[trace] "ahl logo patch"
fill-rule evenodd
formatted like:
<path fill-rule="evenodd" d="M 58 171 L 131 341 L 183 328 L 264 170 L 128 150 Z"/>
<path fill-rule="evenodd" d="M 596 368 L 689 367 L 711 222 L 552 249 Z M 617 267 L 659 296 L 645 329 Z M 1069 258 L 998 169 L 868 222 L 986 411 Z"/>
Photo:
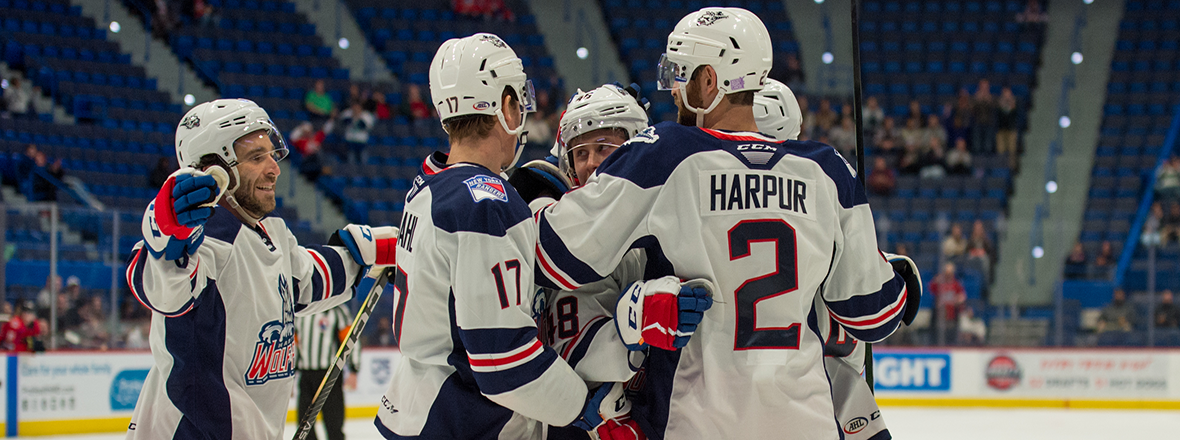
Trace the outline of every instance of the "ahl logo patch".
<path fill-rule="evenodd" d="M 495 177 L 487 176 L 476 176 L 464 181 L 468 188 L 475 202 L 479 202 L 483 200 L 491 200 L 504 202 L 508 201 L 506 190 L 503 182 Z"/>
<path fill-rule="evenodd" d="M 730 17 L 722 11 L 707 11 L 697 19 L 697 26 L 709 26 L 720 20 Z"/>
<path fill-rule="evenodd" d="M 184 119 L 181 123 L 181 125 L 188 129 L 192 129 L 200 126 L 200 119 L 195 115 L 190 115 Z"/>
<path fill-rule="evenodd" d="M 507 47 L 506 43 L 496 36 L 488 34 L 480 36 L 480 42 L 487 42 L 498 48 L 505 48 Z"/>

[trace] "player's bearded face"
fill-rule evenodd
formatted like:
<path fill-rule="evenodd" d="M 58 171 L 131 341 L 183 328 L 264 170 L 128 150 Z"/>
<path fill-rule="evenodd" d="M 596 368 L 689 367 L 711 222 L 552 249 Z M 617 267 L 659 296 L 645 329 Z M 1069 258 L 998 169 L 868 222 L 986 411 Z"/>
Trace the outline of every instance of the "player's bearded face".
<path fill-rule="evenodd" d="M 250 134 L 238 140 L 234 146 L 239 162 L 237 166 L 238 174 L 241 181 L 233 195 L 238 204 L 250 215 L 259 218 L 272 212 L 276 208 L 275 187 L 280 170 L 273 154 L 275 146 L 265 131 L 259 131 Z"/>
<path fill-rule="evenodd" d="M 673 90 L 674 101 L 678 109 L 677 116 L 677 122 L 682 125 L 696 127 L 696 114 L 688 109 L 684 104 L 683 100 L 687 99 L 678 92 L 682 90 L 678 87 Z M 700 96 L 701 85 L 704 75 L 695 75 L 695 77 L 686 84 L 687 97 L 688 102 L 693 108 L 700 109 L 705 107 L 703 101 Z"/>

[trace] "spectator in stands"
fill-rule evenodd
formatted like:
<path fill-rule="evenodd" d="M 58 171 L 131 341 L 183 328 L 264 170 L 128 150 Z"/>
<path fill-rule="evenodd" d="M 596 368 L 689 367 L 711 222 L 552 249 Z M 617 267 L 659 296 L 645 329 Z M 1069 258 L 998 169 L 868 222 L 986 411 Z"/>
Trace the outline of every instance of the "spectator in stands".
<path fill-rule="evenodd" d="M 908 175 L 915 175 L 919 173 L 923 165 L 923 158 L 922 151 L 915 143 L 914 145 L 905 145 L 901 153 L 898 165 L 901 173 Z"/>
<path fill-rule="evenodd" d="M 845 117 L 840 120 L 840 124 L 832 128 L 828 133 L 828 137 L 831 143 L 830 145 L 835 148 L 848 160 L 853 161 L 855 156 L 856 140 L 856 131 L 852 117 Z M 847 105 L 845 108 L 851 107 Z"/>
<path fill-rule="evenodd" d="M 1167 244 L 1169 238 L 1174 238 L 1180 240 L 1180 202 L 1172 202 L 1169 206 L 1168 210 L 1163 216 L 1160 223 L 1160 234 L 1161 246 Z"/>
<path fill-rule="evenodd" d="M 965 88 L 961 88 L 949 116 L 948 137 L 952 139 L 960 137 L 969 138 L 971 134 L 972 102 L 970 93 Z"/>
<path fill-rule="evenodd" d="M 374 90 L 365 102 L 364 109 L 374 114 L 380 122 L 391 119 L 393 116 L 393 109 L 386 101 L 386 96 L 384 92 Z"/>
<path fill-rule="evenodd" d="M 1180 309 L 1173 302 L 1173 291 L 1165 289 L 1160 295 L 1160 300 L 1155 309 L 1155 324 L 1158 329 L 1176 329 L 1180 328 Z"/>
<path fill-rule="evenodd" d="M 874 159 L 873 166 L 868 178 L 868 185 L 871 192 L 876 195 L 887 196 L 891 196 L 896 184 L 896 175 L 894 171 L 888 167 L 885 158 L 879 156 Z"/>
<path fill-rule="evenodd" d="M 986 339 L 986 325 L 983 319 L 975 316 L 973 307 L 968 306 L 964 306 L 958 320 L 958 343 L 961 345 L 967 345 L 974 346 L 983 345 Z"/>
<path fill-rule="evenodd" d="M 900 132 L 896 127 L 894 118 L 890 117 L 885 117 L 879 127 L 873 134 L 872 140 L 873 144 L 879 148 L 882 148 L 886 140 L 890 140 L 894 146 L 904 146 L 904 141 L 901 139 Z"/>
<path fill-rule="evenodd" d="M 1180 158 L 1173 156 L 1163 163 L 1159 168 L 1156 174 L 1157 180 L 1154 188 L 1157 199 L 1163 202 L 1168 203 L 1180 202 Z"/>
<path fill-rule="evenodd" d="M 1163 217 L 1163 211 L 1161 203 L 1159 201 L 1155 201 L 1152 205 L 1148 216 L 1145 220 L 1141 239 L 1146 241 L 1154 239 L 1155 242 L 1159 243 L 1161 239 L 1160 230 Z"/>
<path fill-rule="evenodd" d="M 1091 278 L 1100 279 L 1110 279 L 1114 268 L 1117 263 L 1117 258 L 1114 254 L 1111 242 L 1105 239 L 1101 244 L 1098 256 L 1094 259 L 1094 265 L 1092 268 Z"/>
<path fill-rule="evenodd" d="M 907 118 L 905 127 L 899 133 L 903 143 L 906 147 L 915 146 L 922 150 L 923 150 L 930 144 L 923 144 L 923 132 L 920 126 L 920 122 L 912 118 Z"/>
<path fill-rule="evenodd" d="M 37 319 L 36 310 L 36 305 L 30 301 L 18 301 L 16 309 L 10 319 L 0 330 L 0 342 L 4 350 L 18 352 L 34 352 L 41 344 L 40 339 L 48 326 L 41 320 Z"/>
<path fill-rule="evenodd" d="M 81 297 L 81 289 L 79 277 L 71 275 L 66 280 L 64 289 L 62 291 L 71 301 L 75 301 Z"/>
<path fill-rule="evenodd" d="M 951 151 L 947 153 L 945 159 L 947 170 L 950 174 L 961 175 L 967 175 L 972 173 L 972 154 L 968 151 L 966 140 L 958 137 L 955 141 L 954 147 Z"/>
<path fill-rule="evenodd" d="M 31 111 L 32 94 L 28 87 L 24 87 L 19 77 L 12 77 L 8 82 L 8 86 L 4 91 L 4 98 L 5 108 L 9 115 L 15 118 L 20 117 L 32 116 Z"/>
<path fill-rule="evenodd" d="M 946 129 L 943 125 L 938 115 L 934 114 L 927 115 L 927 121 L 925 126 L 923 129 L 923 144 L 929 145 L 932 140 L 936 140 L 945 147 L 947 145 L 948 137 L 947 139 L 948 134 Z"/>
<path fill-rule="evenodd" d="M 801 95 L 797 95 L 797 99 L 802 115 L 800 141 L 807 140 L 814 137 L 816 126 L 816 115 L 809 106 L 809 102 L 806 96 Z"/>
<path fill-rule="evenodd" d="M 325 81 L 322 79 L 317 79 L 313 85 L 313 89 L 308 91 L 304 99 L 304 105 L 313 123 L 319 125 L 335 117 L 336 110 L 335 105 L 330 95 L 327 95 Z"/>
<path fill-rule="evenodd" d="M 98 295 L 80 299 L 82 303 L 80 314 L 82 318 L 82 322 L 78 329 L 79 334 L 82 336 L 82 347 L 89 349 L 95 349 L 104 350 L 108 348 L 110 336 L 106 323 L 102 297 Z"/>
<path fill-rule="evenodd" d="M 929 282 L 929 290 L 934 296 L 937 305 L 935 314 L 936 328 L 942 327 L 946 341 L 956 341 L 958 315 L 966 300 L 966 292 L 956 274 L 956 267 L 954 263 L 946 262 L 943 266 L 943 270 Z"/>
<path fill-rule="evenodd" d="M 38 292 L 37 299 L 37 304 L 40 310 L 47 311 L 51 308 L 54 292 L 60 293 L 62 290 L 62 280 L 60 276 L 47 277 L 44 287 Z"/>
<path fill-rule="evenodd" d="M 1087 269 L 1088 259 L 1083 244 L 1079 242 L 1075 244 L 1065 262 L 1064 275 L 1066 279 L 1082 279 L 1087 277 Z"/>
<path fill-rule="evenodd" d="M 178 21 L 174 11 L 170 7 L 168 0 L 156 0 L 153 2 L 154 8 L 152 19 L 152 31 L 155 38 L 167 41 L 173 31 L 176 27 Z"/>
<path fill-rule="evenodd" d="M 59 158 L 52 163 L 48 162 L 47 157 L 44 152 L 38 151 L 35 160 L 36 166 L 31 177 L 31 194 L 30 201 L 57 201 L 57 186 L 53 180 L 59 181 L 64 177 L 64 171 L 62 168 L 62 160 Z"/>
<path fill-rule="evenodd" d="M 177 168 L 173 164 L 173 159 L 169 156 L 161 156 L 157 161 L 156 165 L 150 173 L 149 178 L 149 186 L 154 188 L 161 187 L 167 179 Z"/>
<path fill-rule="evenodd" d="M 974 152 L 987 154 L 995 151 L 996 123 L 997 106 L 995 100 L 990 91 L 990 82 L 986 79 L 980 79 L 972 104 L 972 138 L 971 147 Z"/>
<path fill-rule="evenodd" d="M 913 120 L 916 124 L 917 127 L 919 127 L 923 124 L 924 118 L 923 114 L 921 110 L 921 104 L 916 100 L 911 100 L 908 107 L 908 112 L 906 116 L 907 120 L 907 127 L 910 120 Z"/>
<path fill-rule="evenodd" d="M 1008 156 L 1010 168 L 1016 168 L 1019 153 L 1017 147 L 1019 116 L 1016 99 L 1010 87 L 1003 87 L 997 103 L 996 124 L 996 152 Z"/>
<path fill-rule="evenodd" d="M 527 117 L 524 124 L 524 129 L 527 134 L 527 146 L 531 148 L 546 149 L 553 146 L 554 140 L 554 131 L 550 124 L 547 113 L 543 110 L 539 108 Z"/>
<path fill-rule="evenodd" d="M 1101 333 L 1109 331 L 1131 331 L 1134 327 L 1136 320 L 1135 311 L 1131 304 L 1126 301 L 1126 294 L 1122 288 L 1116 287 L 1113 292 L 1111 303 L 1102 309 L 1097 324 L 1096 332 Z"/>
<path fill-rule="evenodd" d="M 371 131 L 376 121 L 375 115 L 364 110 L 361 102 L 352 102 L 351 107 L 340 114 L 339 123 L 344 129 L 343 136 L 349 147 L 348 156 L 349 162 L 359 165 L 365 163 L 366 155 L 365 150 L 368 144 Z"/>
<path fill-rule="evenodd" d="M 317 181 L 323 170 L 322 144 L 334 124 L 330 122 L 325 124 L 323 128 L 316 130 L 311 122 L 303 122 L 293 131 L 289 137 L 291 145 L 295 148 L 300 157 L 299 172 L 312 182 Z"/>
<path fill-rule="evenodd" d="M 942 253 L 944 258 L 951 259 L 964 255 L 966 251 L 968 243 L 963 233 L 962 226 L 958 223 L 952 224 L 949 232 L 945 237 L 942 243 Z"/>
<path fill-rule="evenodd" d="M 356 83 L 352 83 L 349 87 L 349 95 L 346 101 L 350 108 L 353 103 L 363 103 L 368 99 L 367 91 L 362 91 L 360 85 Z"/>
<path fill-rule="evenodd" d="M 214 27 L 216 24 L 215 8 L 205 0 L 191 0 L 188 10 L 193 22 L 205 27 Z"/>
<path fill-rule="evenodd" d="M 919 177 L 925 179 L 940 179 L 946 176 L 946 166 L 947 166 L 944 147 L 937 139 L 930 139 L 928 148 L 922 151 L 921 160 L 921 168 L 919 172 Z"/>
<path fill-rule="evenodd" d="M 1025 10 L 1017 14 L 1016 19 L 1018 23 L 1033 25 L 1040 25 L 1048 21 L 1048 17 L 1046 13 L 1044 13 L 1038 0 L 1028 0 Z"/>
<path fill-rule="evenodd" d="M 397 345 L 391 330 L 392 328 L 392 324 L 390 318 L 385 316 L 381 316 L 378 321 L 377 329 L 364 344 L 371 347 L 374 346 L 395 346 Z"/>
<path fill-rule="evenodd" d="M 815 114 L 814 118 L 815 122 L 815 130 L 811 137 L 816 138 L 827 134 L 837 122 L 838 114 L 832 109 L 830 100 L 826 99 L 821 99 L 818 110 Z"/>
<path fill-rule="evenodd" d="M 24 154 L 20 157 L 16 164 L 15 175 L 15 179 L 12 183 L 18 186 L 29 179 L 36 167 L 36 158 L 39 151 L 38 147 L 34 144 L 27 144 Z"/>
<path fill-rule="evenodd" d="M 968 260 L 978 262 L 982 269 L 983 275 L 989 279 L 991 274 L 990 269 L 995 262 L 996 255 L 994 245 L 987 232 L 983 221 L 976 219 L 972 226 L 972 231 L 967 243 L 966 253 Z"/>
<path fill-rule="evenodd" d="M 434 117 L 432 110 L 422 99 L 420 85 L 410 83 L 407 87 L 407 91 L 405 107 L 405 112 L 415 124 L 420 126 L 425 125 Z"/>
<path fill-rule="evenodd" d="M 771 70 L 771 76 L 787 85 L 791 89 L 797 92 L 802 90 L 805 77 L 798 58 L 795 53 L 789 53 L 784 57 L 784 61 L 781 69 L 777 67 Z M 777 62 L 778 57 L 774 58 Z"/>
<path fill-rule="evenodd" d="M 885 118 L 885 114 L 883 110 L 880 106 L 875 96 L 871 96 L 867 98 L 865 105 L 862 107 L 863 128 L 865 132 L 871 135 L 876 133 L 883 123 Z"/>

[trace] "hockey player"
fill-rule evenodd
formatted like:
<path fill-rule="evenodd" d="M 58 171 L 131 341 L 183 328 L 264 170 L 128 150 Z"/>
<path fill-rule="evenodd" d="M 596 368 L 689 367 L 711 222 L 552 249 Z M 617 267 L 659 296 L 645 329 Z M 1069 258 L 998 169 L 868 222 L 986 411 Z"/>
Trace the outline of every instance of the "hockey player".
<path fill-rule="evenodd" d="M 540 341 L 531 309 L 536 291 L 532 280 L 536 229 L 528 207 L 513 188 L 499 176 L 519 159 L 523 123 L 533 104 L 532 88 L 514 51 L 498 36 L 483 33 L 444 42 L 432 60 L 429 75 L 431 97 L 450 139 L 450 155 L 435 152 L 424 163 L 407 196 L 398 243 L 393 329 L 403 357 L 382 400 L 375 423 L 384 438 L 459 439 L 488 438 L 539 439 L 544 437 L 544 425 L 565 426 L 573 424 L 584 430 L 593 429 L 614 415 L 615 403 L 622 399 L 622 385 L 589 388 L 565 361 Z"/>
<path fill-rule="evenodd" d="M 847 333 L 835 319 L 831 318 L 821 295 L 815 295 L 815 310 L 819 332 L 824 343 L 823 360 L 826 372 L 831 382 L 833 403 L 836 419 L 844 433 L 845 440 L 885 440 L 891 438 L 868 384 L 861 376 L 865 363 L 865 346 Z M 754 98 L 754 117 L 760 132 L 781 140 L 797 140 L 801 130 L 802 112 L 791 89 L 777 80 L 767 78 L 765 85 Z M 898 272 L 907 275 L 911 271 L 916 274 L 916 268 L 894 267 Z M 907 289 L 922 289 L 919 281 L 911 282 L 907 279 Z M 890 255 L 891 260 L 904 257 Z M 920 280 L 920 276 L 914 275 L 913 280 Z"/>
<path fill-rule="evenodd" d="M 647 377 L 631 412 L 649 438 L 840 438 L 828 379 L 822 367 L 823 343 L 812 302 L 817 292 L 840 325 L 858 340 L 880 341 L 916 312 L 919 293 L 907 295 L 906 284 L 878 250 L 866 196 L 849 165 L 828 145 L 775 140 L 759 133 L 752 110 L 754 92 L 761 89 L 771 66 L 771 43 L 764 24 L 753 13 L 737 8 L 706 8 L 684 17 L 671 33 L 658 78 L 663 89 L 670 89 L 679 109 L 678 124 L 661 123 L 638 134 L 606 159 L 585 185 L 539 213 L 538 282 L 571 290 L 600 279 L 615 268 L 629 248 L 644 247 L 650 258 L 667 258 L 671 272 L 683 278 L 705 278 L 718 285 L 716 305 L 706 313 L 697 333 L 681 351 L 650 350 L 646 363 Z M 657 316 L 647 313 L 645 291 L 623 296 L 620 304 L 645 327 Z M 631 344 L 650 335 L 618 324 L 624 343 Z"/>
<path fill-rule="evenodd" d="M 390 265 L 396 229 L 350 225 L 332 237 L 337 246 L 301 246 L 282 219 L 267 216 L 276 207 L 275 184 L 280 171 L 277 163 L 288 154 L 282 138 L 265 111 L 249 100 L 223 99 L 194 106 L 176 128 L 177 160 L 184 167 L 170 176 L 144 214 L 142 229 L 144 239 L 134 247 L 126 277 L 134 298 L 153 311 L 150 342 L 154 361 L 143 386 L 128 429 L 127 439 L 196 438 L 278 440 L 282 434 L 295 374 L 294 315 L 326 310 L 348 300 L 368 265 Z"/>

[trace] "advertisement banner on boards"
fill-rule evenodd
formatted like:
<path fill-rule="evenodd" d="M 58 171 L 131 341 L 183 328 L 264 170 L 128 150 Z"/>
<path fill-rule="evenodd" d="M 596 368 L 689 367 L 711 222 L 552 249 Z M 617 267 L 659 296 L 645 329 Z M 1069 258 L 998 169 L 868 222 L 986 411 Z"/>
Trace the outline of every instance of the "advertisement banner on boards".
<path fill-rule="evenodd" d="M 948 352 L 930 352 L 882 351 L 873 353 L 875 374 L 874 375 L 875 389 L 886 393 L 893 392 L 920 392 L 937 394 L 950 392 L 952 385 L 952 355 Z"/>
<path fill-rule="evenodd" d="M 16 401 L 19 421 L 89 419 L 117 416 L 130 416 L 148 371 L 152 365 L 152 355 L 145 353 L 81 353 L 77 354 L 48 354 L 18 357 L 18 391 Z"/>
<path fill-rule="evenodd" d="M 1103 350 L 1028 350 L 1000 351 L 975 352 L 970 362 L 978 369 L 974 390 L 967 389 L 963 392 L 975 391 L 984 396 L 1093 398 L 1165 398 L 1171 396 L 1170 389 L 1176 388 L 1175 378 L 1170 376 L 1170 355 L 1164 352 Z"/>

